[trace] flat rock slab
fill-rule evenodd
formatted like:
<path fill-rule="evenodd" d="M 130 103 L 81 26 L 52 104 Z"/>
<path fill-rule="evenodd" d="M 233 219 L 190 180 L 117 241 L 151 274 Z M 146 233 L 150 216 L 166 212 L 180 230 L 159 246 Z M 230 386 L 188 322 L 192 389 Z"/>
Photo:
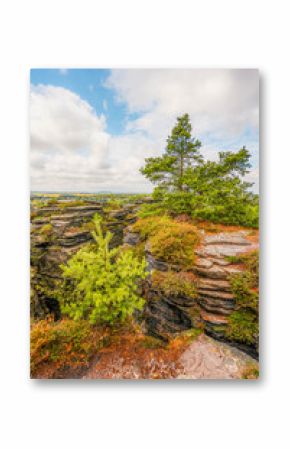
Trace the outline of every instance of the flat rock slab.
<path fill-rule="evenodd" d="M 220 342 L 218 342 L 205 335 L 202 335 L 197 338 L 181 356 L 179 360 L 182 367 L 181 372 L 178 376 L 179 379 L 241 379 L 244 370 L 246 370 L 249 365 L 257 367 L 258 365 L 256 361 L 246 354 L 238 350 Z"/>
<path fill-rule="evenodd" d="M 250 242 L 244 236 L 248 234 L 245 230 L 240 232 L 229 232 L 221 233 L 213 235 L 206 235 L 204 238 L 204 244 L 208 245 L 215 244 L 239 245 L 250 245 Z"/>
<path fill-rule="evenodd" d="M 225 301 L 230 300 L 234 300 L 234 298 L 233 294 L 228 292 L 224 292 L 220 290 L 217 291 L 209 289 L 199 288 L 198 291 L 199 296 L 203 297 L 207 297 L 215 299 L 215 298 L 224 300 Z"/>
<path fill-rule="evenodd" d="M 209 290 L 220 291 L 231 292 L 231 287 L 229 282 L 225 280 L 211 279 L 199 278 L 198 283 L 198 289 L 205 289 Z"/>
<path fill-rule="evenodd" d="M 209 259 L 205 258 L 197 258 L 195 262 L 195 264 L 197 267 L 204 268 L 208 268 L 212 267 L 213 263 L 214 262 Z"/>
<path fill-rule="evenodd" d="M 205 268 L 195 267 L 193 270 L 195 274 L 202 276 L 206 278 L 226 280 L 228 276 L 228 273 L 222 268 L 217 266 L 213 266 L 210 268 Z"/>
<path fill-rule="evenodd" d="M 228 323 L 227 317 L 225 316 L 207 313 L 206 311 L 201 311 L 201 317 L 205 323 L 209 323 L 215 325 L 223 325 Z"/>
<path fill-rule="evenodd" d="M 236 256 L 240 254 L 248 252 L 253 251 L 258 248 L 256 244 L 252 244 L 248 242 L 248 245 L 240 245 L 234 244 L 218 243 L 220 244 L 214 243 L 210 244 L 196 250 L 196 254 L 202 257 L 214 257 L 219 258 L 231 256 Z"/>

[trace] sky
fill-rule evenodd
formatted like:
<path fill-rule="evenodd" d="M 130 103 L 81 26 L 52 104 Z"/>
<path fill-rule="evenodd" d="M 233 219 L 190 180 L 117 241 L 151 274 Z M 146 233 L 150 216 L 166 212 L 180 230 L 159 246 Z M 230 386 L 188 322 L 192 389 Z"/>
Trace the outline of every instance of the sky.
<path fill-rule="evenodd" d="M 193 129 L 192 134 L 202 142 L 201 152 L 206 159 L 216 160 L 219 151 L 237 151 L 244 145 L 250 151 L 252 168 L 245 180 L 254 183 L 253 190 L 258 191 L 259 161 L 259 75 L 256 69 L 47 69 L 32 69 L 30 95 L 30 139 L 31 191 L 57 191 L 143 193 L 152 192 L 153 185 L 138 172 L 146 157 L 161 156 L 166 146 L 166 140 L 179 115 L 189 113 Z"/>

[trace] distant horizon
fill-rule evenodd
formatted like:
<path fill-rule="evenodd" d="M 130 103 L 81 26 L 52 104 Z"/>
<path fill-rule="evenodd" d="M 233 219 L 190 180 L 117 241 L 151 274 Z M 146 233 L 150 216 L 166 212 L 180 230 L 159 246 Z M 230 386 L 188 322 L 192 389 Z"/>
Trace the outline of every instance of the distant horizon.
<path fill-rule="evenodd" d="M 154 192 L 139 192 L 133 191 L 134 192 L 123 191 L 125 192 L 117 191 L 90 191 L 70 190 L 59 190 L 55 191 L 51 190 L 50 191 L 46 190 L 30 190 L 30 193 L 59 194 L 64 193 L 68 193 L 75 194 L 73 193 L 92 194 L 115 194 L 142 195 L 150 195 Z"/>

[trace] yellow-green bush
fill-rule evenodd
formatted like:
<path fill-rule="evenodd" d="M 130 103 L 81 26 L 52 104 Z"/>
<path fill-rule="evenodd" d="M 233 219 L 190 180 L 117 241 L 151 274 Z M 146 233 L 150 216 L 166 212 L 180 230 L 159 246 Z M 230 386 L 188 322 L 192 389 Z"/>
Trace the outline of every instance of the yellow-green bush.
<path fill-rule="evenodd" d="M 182 272 L 175 272 L 171 271 L 167 272 L 154 271 L 152 275 L 152 287 L 157 290 L 161 291 L 167 295 L 176 296 L 182 296 L 191 298 L 195 298 L 197 293 L 195 284 L 191 274 Z"/>
<path fill-rule="evenodd" d="M 231 288 L 235 298 L 236 310 L 229 316 L 229 324 L 226 330 L 227 337 L 235 341 L 252 345 L 253 344 L 257 344 L 259 329 L 259 294 L 258 290 L 259 284 L 259 253 L 256 251 L 248 255 L 240 256 L 237 260 L 238 263 L 244 263 L 246 270 L 231 276 L 230 280 Z"/>
<path fill-rule="evenodd" d="M 258 320 L 256 314 L 255 314 L 249 310 L 244 309 L 240 309 L 232 313 L 229 317 L 229 324 L 226 330 L 226 334 L 230 339 L 238 342 L 247 344 L 252 345 L 256 343 L 258 336 L 259 329 L 258 326 Z"/>
<path fill-rule="evenodd" d="M 142 218 L 132 225 L 132 231 L 140 233 L 141 239 L 146 240 L 150 236 L 155 234 L 159 230 L 163 228 L 170 228 L 175 226 L 175 222 L 171 218 L 167 216 L 163 216 L 159 217 L 155 216 L 151 217 Z"/>
<path fill-rule="evenodd" d="M 186 269 L 187 269 L 193 266 L 195 261 L 195 257 L 194 250 L 199 241 L 198 231 L 192 224 L 186 223 L 178 223 L 172 220 L 173 225 L 159 228 L 152 237 L 149 238 L 150 250 L 155 257 L 170 264 L 177 265 Z"/>
<path fill-rule="evenodd" d="M 142 240 L 148 240 L 150 244 L 150 251 L 156 258 L 164 261 L 170 264 L 177 265 L 186 269 L 191 268 L 195 261 L 194 249 L 199 241 L 199 237 L 197 229 L 193 224 L 185 222 L 179 222 L 167 216 L 162 216 L 160 217 L 148 217 L 138 220 L 132 227 L 133 232 L 139 232 Z"/>

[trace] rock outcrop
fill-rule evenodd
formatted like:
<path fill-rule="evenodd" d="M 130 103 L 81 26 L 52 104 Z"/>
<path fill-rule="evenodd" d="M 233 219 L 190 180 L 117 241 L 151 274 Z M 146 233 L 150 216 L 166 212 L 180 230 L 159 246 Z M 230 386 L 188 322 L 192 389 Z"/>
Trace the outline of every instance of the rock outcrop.
<path fill-rule="evenodd" d="M 258 250 L 258 243 L 251 239 L 251 232 L 247 230 L 241 230 L 239 231 L 223 232 L 206 235 L 203 236 L 201 245 L 195 251 L 197 256 L 196 265 L 194 268 L 194 272 L 197 277 L 198 296 L 197 301 L 201 308 L 201 318 L 204 324 L 205 331 L 208 335 L 221 340 L 225 340 L 224 329 L 228 322 L 228 316 L 235 310 L 235 299 L 230 287 L 229 278 L 232 274 L 238 273 L 243 270 L 243 265 L 231 262 L 235 257 Z M 248 349 L 243 345 L 238 345 L 243 349 Z"/>
<path fill-rule="evenodd" d="M 243 229 L 232 231 L 233 230 L 210 233 L 200 230 L 201 238 L 199 246 L 194 251 L 196 255 L 195 265 L 189 269 L 194 275 L 194 280 L 197 290 L 197 295 L 196 299 L 185 297 L 177 297 L 170 295 L 165 295 L 153 289 L 148 277 L 147 296 L 147 302 L 144 315 L 145 326 L 148 334 L 166 339 L 166 335 L 179 332 L 194 326 L 203 327 L 207 335 L 226 342 L 225 331 L 229 316 L 235 309 L 235 298 L 231 290 L 229 279 L 231 275 L 242 272 L 244 268 L 241 263 L 237 263 L 236 259 L 243 254 L 251 253 L 258 249 L 258 244 L 251 231 Z M 181 268 L 178 264 L 169 264 L 161 260 L 157 260 L 150 251 L 148 241 L 145 246 L 145 254 L 149 271 L 157 270 L 163 272 L 169 271 L 180 272 Z M 129 228 L 125 232 L 125 242 L 133 246 L 140 242 L 140 236 Z M 237 344 L 236 346 L 256 356 L 256 348 L 250 348 L 245 345 Z"/>

